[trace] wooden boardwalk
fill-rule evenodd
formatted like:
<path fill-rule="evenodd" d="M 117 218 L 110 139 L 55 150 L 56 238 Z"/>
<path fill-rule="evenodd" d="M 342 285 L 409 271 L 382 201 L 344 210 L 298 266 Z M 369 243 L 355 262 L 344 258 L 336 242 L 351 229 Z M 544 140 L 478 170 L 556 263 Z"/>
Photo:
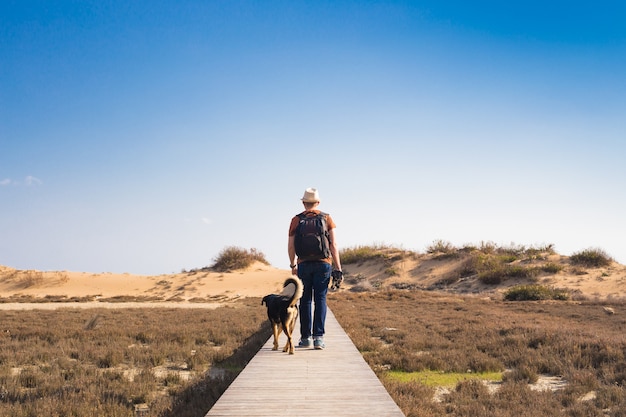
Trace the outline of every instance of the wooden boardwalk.
<path fill-rule="evenodd" d="M 281 333 L 279 351 L 272 351 L 272 336 L 205 416 L 210 417 L 234 416 L 299 417 L 342 417 L 346 416 L 405 417 L 402 412 L 392 399 L 339 324 L 329 308 L 326 321 L 325 350 L 320 350 L 296 348 L 295 354 L 291 355 L 281 352 L 287 338 Z M 296 345 L 299 338 L 299 328 L 297 325 L 294 338 Z"/>

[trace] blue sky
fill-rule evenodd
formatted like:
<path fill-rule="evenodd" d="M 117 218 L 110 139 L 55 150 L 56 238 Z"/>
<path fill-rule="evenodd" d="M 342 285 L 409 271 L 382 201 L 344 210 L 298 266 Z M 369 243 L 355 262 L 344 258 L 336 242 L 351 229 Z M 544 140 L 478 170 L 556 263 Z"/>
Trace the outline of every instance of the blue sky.
<path fill-rule="evenodd" d="M 161 274 L 209 265 L 222 249 L 230 245 L 260 250 L 275 267 L 287 268 L 287 230 L 290 218 L 301 210 L 300 199 L 306 186 L 320 189 L 322 208 L 335 218 L 340 247 L 384 243 L 422 252 L 437 238 L 459 245 L 489 241 L 504 245 L 553 245 L 564 255 L 599 246 L 621 263 L 626 263 L 626 163 L 626 4 L 620 1 L 573 2 L 419 1 L 64 1 L 2 0 L 0 10 L 0 264 L 25 269 Z"/>

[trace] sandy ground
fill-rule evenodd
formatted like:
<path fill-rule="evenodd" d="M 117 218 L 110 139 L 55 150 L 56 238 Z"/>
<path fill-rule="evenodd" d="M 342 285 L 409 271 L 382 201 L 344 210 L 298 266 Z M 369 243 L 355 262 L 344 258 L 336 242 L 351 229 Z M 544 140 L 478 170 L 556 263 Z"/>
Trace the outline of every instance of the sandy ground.
<path fill-rule="evenodd" d="M 613 261 L 610 266 L 596 268 L 575 266 L 570 263 L 569 257 L 557 254 L 551 254 L 544 259 L 527 263 L 516 261 L 520 266 L 539 266 L 548 263 L 560 265 L 563 269 L 556 274 L 542 273 L 533 280 L 522 280 L 512 279 L 496 287 L 482 284 L 474 277 L 463 279 L 448 287 L 452 292 L 475 294 L 501 294 L 512 286 L 522 284 L 537 284 L 550 287 L 569 290 L 588 299 L 592 298 L 605 300 L 610 299 L 626 299 L 626 266 Z M 416 259 L 405 259 L 390 265 L 396 275 L 383 281 L 388 285 L 395 282 L 417 283 L 421 288 L 428 288 L 452 275 L 458 275 L 459 268 L 464 262 L 463 258 L 456 260 L 438 260 L 428 255 L 422 255 Z M 383 276 L 389 269 L 388 265 L 384 270 L 373 264 L 361 274 L 384 280 Z"/>
<path fill-rule="evenodd" d="M 17 308 L 57 308 L 71 306 L 87 308 L 92 307 L 105 307 L 109 304 L 120 307 L 148 307 L 171 306 L 191 308 L 214 307 L 226 301 L 247 297 L 257 297 L 281 291 L 284 280 L 292 275 L 290 271 L 277 269 L 258 262 L 247 270 L 227 273 L 205 272 L 194 272 L 153 276 L 148 276 L 125 274 L 54 271 L 17 270 L 0 265 L 0 297 L 7 299 L 23 297 L 46 298 L 56 302 L 44 303 L 0 303 L 0 309 Z M 59 302 L 64 298 L 77 300 L 69 303 Z M 113 299 L 111 303 L 106 303 L 104 299 Z M 134 302 L 133 298 L 137 298 L 139 302 Z M 128 299 L 129 302 L 119 302 Z"/>
<path fill-rule="evenodd" d="M 246 270 L 222 273 L 204 271 L 148 276 L 125 274 L 52 271 L 18 270 L 5 266 L 0 266 L 0 297 L 4 302 L 0 304 L 0 309 L 52 308 L 73 307 L 151 307 L 212 308 L 231 300 L 247 297 L 260 297 L 272 293 L 279 293 L 285 279 L 291 276 L 290 270 L 277 269 L 259 262 Z M 400 283 L 416 284 L 416 288 L 427 288 L 451 273 L 458 266 L 452 261 L 446 262 L 422 256 L 417 258 L 404 258 L 391 265 L 387 262 L 371 262 L 360 265 L 348 265 L 343 268 L 347 277 L 365 277 L 361 284 L 385 286 Z M 626 267 L 615 262 L 609 267 L 582 270 L 569 265 L 567 257 L 555 255 L 549 261 L 563 265 L 562 272 L 539 278 L 540 284 L 569 289 L 587 297 L 603 299 L 626 299 Z M 479 285 L 476 280 L 456 283 L 452 290 L 460 293 L 491 294 L 504 291 L 506 287 L 493 288 Z M 340 291 L 351 290 L 350 278 L 346 280 Z M 35 298 L 45 302 L 29 303 Z M 21 297 L 23 302 L 12 302 Z M 390 268 L 395 272 L 390 275 Z"/>

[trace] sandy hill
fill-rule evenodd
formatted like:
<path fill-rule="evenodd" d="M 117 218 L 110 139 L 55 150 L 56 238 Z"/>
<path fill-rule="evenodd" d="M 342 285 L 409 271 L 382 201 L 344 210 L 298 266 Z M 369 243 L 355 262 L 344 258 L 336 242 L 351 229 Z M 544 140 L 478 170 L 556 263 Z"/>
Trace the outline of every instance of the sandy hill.
<path fill-rule="evenodd" d="M 604 266 L 591 266 L 574 263 L 571 258 L 549 251 L 529 250 L 514 254 L 506 251 L 495 251 L 491 253 L 485 253 L 479 250 L 467 251 L 460 250 L 422 254 L 393 248 L 385 248 L 356 262 L 345 263 L 343 268 L 346 275 L 346 286 L 352 291 L 366 291 L 378 288 L 408 288 L 469 294 L 483 294 L 497 297 L 513 286 L 534 284 L 554 288 L 567 290 L 575 298 L 626 298 L 626 266 L 613 261 Z"/>
<path fill-rule="evenodd" d="M 391 248 L 383 248 L 363 257 L 346 257 L 344 264 L 345 280 L 340 291 L 372 291 L 388 288 L 433 290 L 498 297 L 510 286 L 530 283 L 569 290 L 574 297 L 599 298 L 626 298 L 626 267 L 615 262 L 599 267 L 574 265 L 570 258 L 551 252 L 514 254 L 473 251 L 438 252 L 423 254 Z M 32 301 L 77 302 L 165 301 L 218 302 L 244 297 L 263 296 L 270 293 L 279 292 L 285 279 L 290 276 L 290 271 L 279 269 L 257 262 L 251 267 L 245 270 L 222 273 L 207 271 L 197 271 L 151 276 L 124 274 L 53 271 L 18 270 L 0 265 L 0 300 L 4 303 Z"/>
<path fill-rule="evenodd" d="M 125 274 L 54 271 L 18 270 L 0 265 L 0 296 L 5 302 L 18 301 L 28 301 L 44 298 L 50 301 L 109 301 L 113 302 L 128 301 L 182 301 L 209 302 L 263 295 L 280 290 L 285 279 L 290 276 L 290 271 L 280 270 L 261 263 L 256 263 L 246 270 L 223 273 L 207 271 L 197 271 L 151 276 Z"/>

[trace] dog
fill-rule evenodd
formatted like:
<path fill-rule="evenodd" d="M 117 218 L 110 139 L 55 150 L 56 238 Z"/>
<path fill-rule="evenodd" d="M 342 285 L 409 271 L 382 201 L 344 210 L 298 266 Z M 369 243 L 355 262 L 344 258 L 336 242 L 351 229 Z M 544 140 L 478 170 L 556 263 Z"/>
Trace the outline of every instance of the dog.
<path fill-rule="evenodd" d="M 267 314 L 273 330 L 273 350 L 278 350 L 278 338 L 282 330 L 287 337 L 287 342 L 282 351 L 290 354 L 294 354 L 294 345 L 292 335 L 299 313 L 297 304 L 302 296 L 303 290 L 303 285 L 301 281 L 298 277 L 293 276 L 284 280 L 283 291 L 279 294 L 272 294 L 265 296 L 262 300 L 262 305 L 265 304 L 267 308 Z"/>

